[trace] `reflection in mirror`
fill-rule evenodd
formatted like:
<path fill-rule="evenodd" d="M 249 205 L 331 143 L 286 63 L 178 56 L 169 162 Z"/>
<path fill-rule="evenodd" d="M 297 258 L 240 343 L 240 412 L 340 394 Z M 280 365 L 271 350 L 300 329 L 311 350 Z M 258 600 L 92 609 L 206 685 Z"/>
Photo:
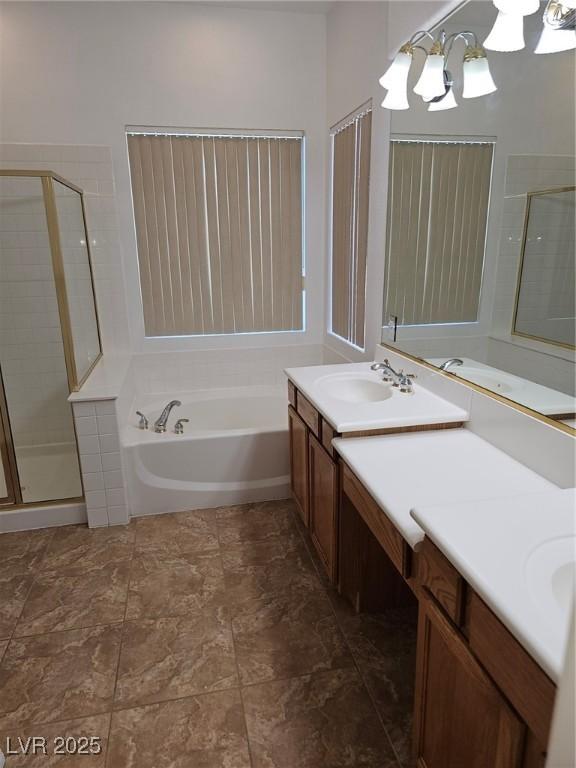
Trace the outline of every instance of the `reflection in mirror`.
<path fill-rule="evenodd" d="M 99 357 L 101 350 L 85 222 L 82 199 L 79 192 L 55 180 L 54 185 L 54 192 L 57 211 L 64 276 L 70 320 L 70 327 L 76 372 L 77 388 L 79 388 Z"/>
<path fill-rule="evenodd" d="M 438 366 L 455 357 L 447 372 L 573 427 L 576 410 L 576 387 L 574 341 L 574 195 L 557 191 L 575 185 L 575 51 L 564 51 L 543 56 L 533 54 L 542 29 L 542 14 L 524 17 L 526 48 L 511 53 L 488 51 L 489 65 L 498 90 L 478 98 L 462 97 L 462 40 L 454 42 L 446 67 L 454 70 L 453 108 L 438 110 L 413 92 L 423 66 L 413 63 L 408 80 L 409 109 L 391 111 L 391 140 L 382 342 Z M 482 42 L 490 33 L 496 14 L 493 3 L 472 1 L 460 7 L 443 25 L 447 35 L 460 30 L 472 30 Z M 520 286 L 518 282 L 522 260 L 527 201 L 531 206 Z M 554 189 L 553 196 L 532 194 Z"/>
<path fill-rule="evenodd" d="M 527 194 L 526 220 L 519 277 L 514 329 L 515 334 L 571 347 L 575 344 L 575 235 L 575 187 L 535 192 Z"/>

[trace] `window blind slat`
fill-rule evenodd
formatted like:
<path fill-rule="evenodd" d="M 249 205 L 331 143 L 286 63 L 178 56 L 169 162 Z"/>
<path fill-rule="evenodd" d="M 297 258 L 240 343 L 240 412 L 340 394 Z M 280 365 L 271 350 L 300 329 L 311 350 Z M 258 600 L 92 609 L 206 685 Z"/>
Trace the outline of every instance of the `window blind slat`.
<path fill-rule="evenodd" d="M 302 329 L 302 259 L 301 140 L 292 138 L 187 136 L 128 134 L 128 140 L 145 328 L 147 336 L 289 330 Z"/>
<path fill-rule="evenodd" d="M 477 319 L 483 263 L 493 147 L 492 143 L 392 141 L 390 159 L 387 252 L 386 312 L 397 315 L 399 324 L 414 324 L 472 322 Z"/>

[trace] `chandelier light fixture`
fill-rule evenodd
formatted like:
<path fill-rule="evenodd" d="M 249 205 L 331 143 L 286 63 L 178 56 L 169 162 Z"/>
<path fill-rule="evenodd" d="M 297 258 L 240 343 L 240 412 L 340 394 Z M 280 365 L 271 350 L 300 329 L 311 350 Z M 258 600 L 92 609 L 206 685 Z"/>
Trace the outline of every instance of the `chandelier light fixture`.
<path fill-rule="evenodd" d="M 493 28 L 484 42 L 484 47 L 489 50 L 507 52 L 521 50 L 525 47 L 524 36 L 524 17 L 538 12 L 540 5 L 539 0 L 492 0 L 498 12 Z M 543 16 L 543 29 L 535 53 L 539 54 L 558 52 L 576 48 L 576 0 L 548 0 Z"/>
<path fill-rule="evenodd" d="M 463 87 L 462 97 L 468 99 L 480 97 L 495 92 L 497 88 L 491 74 L 486 50 L 504 52 L 513 52 L 525 49 L 524 28 L 524 17 L 536 13 L 540 8 L 540 0 L 492 0 L 498 13 L 492 29 L 481 45 L 473 31 L 463 31 L 447 35 L 443 29 L 434 37 L 429 31 L 418 31 L 399 50 L 392 63 L 379 82 L 388 92 L 381 106 L 393 110 L 409 110 L 408 91 L 408 80 L 417 50 L 425 55 L 424 66 L 413 91 L 427 103 L 429 112 L 452 109 L 458 106 L 454 92 L 454 79 L 446 67 L 448 59 L 456 42 L 461 39 L 465 44 L 462 67 Z M 576 0 L 548 0 L 543 15 L 543 29 L 534 52 L 538 54 L 552 53 L 576 49 Z M 432 42 L 428 50 L 422 43 L 427 37 Z"/>
<path fill-rule="evenodd" d="M 436 37 L 426 31 L 416 32 L 408 42 L 401 47 L 389 68 L 378 82 L 389 91 L 381 106 L 393 110 L 404 110 L 409 108 L 408 95 L 408 78 L 416 50 L 426 55 L 425 62 L 420 76 L 413 91 L 429 104 L 429 111 L 438 111 L 455 108 L 457 104 L 453 91 L 454 85 L 453 76 L 446 70 L 446 64 L 456 41 L 464 41 L 465 45 L 463 60 L 463 77 L 464 85 L 463 98 L 473 98 L 488 94 L 497 89 L 490 72 L 486 51 L 472 31 L 462 31 L 446 36 L 445 31 L 441 30 Z M 420 44 L 426 37 L 432 41 L 429 51 Z"/>

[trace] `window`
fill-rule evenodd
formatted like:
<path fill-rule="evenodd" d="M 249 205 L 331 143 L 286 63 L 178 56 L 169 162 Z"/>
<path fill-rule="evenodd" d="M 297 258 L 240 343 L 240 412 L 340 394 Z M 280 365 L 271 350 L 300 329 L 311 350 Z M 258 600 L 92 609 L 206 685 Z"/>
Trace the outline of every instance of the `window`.
<path fill-rule="evenodd" d="M 365 104 L 355 115 L 332 130 L 332 230 L 331 253 L 331 332 L 360 348 L 364 349 L 365 329 L 365 308 L 369 191 L 371 124 L 371 107 Z"/>
<path fill-rule="evenodd" d="M 493 150 L 492 142 L 406 140 L 399 139 L 391 141 L 388 204 L 386 306 L 386 315 L 397 315 L 399 325 L 464 323 L 477 321 L 484 257 Z"/>
<path fill-rule="evenodd" d="M 292 331 L 303 330 L 302 167 L 302 135 L 186 135 L 132 131 L 127 134 L 145 329 L 146 336 L 164 336 Z"/>

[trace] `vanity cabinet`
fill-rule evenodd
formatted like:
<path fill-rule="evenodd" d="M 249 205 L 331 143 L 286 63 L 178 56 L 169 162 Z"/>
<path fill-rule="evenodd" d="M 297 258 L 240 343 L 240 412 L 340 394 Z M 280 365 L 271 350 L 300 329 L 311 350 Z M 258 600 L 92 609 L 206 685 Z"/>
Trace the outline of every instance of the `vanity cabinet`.
<path fill-rule="evenodd" d="M 415 703 L 415 748 L 418 768 L 522 768 L 525 726 L 472 653 L 465 639 L 443 613 L 432 598 L 424 595 L 420 598 L 417 652 L 417 669 Z"/>
<path fill-rule="evenodd" d="M 338 464 L 332 456 L 332 446 L 328 436 L 337 434 L 305 397 L 289 381 L 289 434 L 291 490 L 304 525 L 308 528 L 311 540 L 331 582 L 336 583 L 338 556 L 337 552 L 338 514 Z"/>
<path fill-rule="evenodd" d="M 308 449 L 309 442 L 308 427 L 291 405 L 288 410 L 289 424 L 290 475 L 291 490 L 304 525 L 308 526 Z"/>
<path fill-rule="evenodd" d="M 309 528 L 311 539 L 332 583 L 336 581 L 337 557 L 338 496 L 338 469 L 336 464 L 316 438 L 310 433 L 309 438 Z"/>

